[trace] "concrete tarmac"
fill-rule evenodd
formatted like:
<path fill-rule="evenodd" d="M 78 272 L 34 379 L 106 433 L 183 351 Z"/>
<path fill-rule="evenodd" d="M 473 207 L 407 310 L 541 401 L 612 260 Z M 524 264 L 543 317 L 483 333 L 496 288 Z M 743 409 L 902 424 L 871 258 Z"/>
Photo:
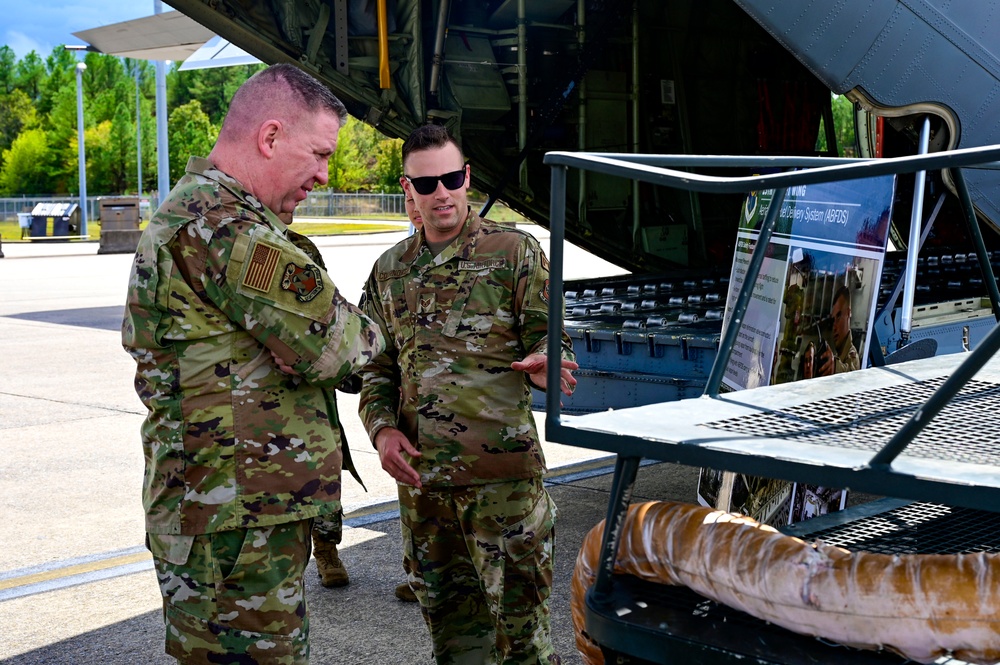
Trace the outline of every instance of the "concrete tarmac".
<path fill-rule="evenodd" d="M 146 411 L 133 390 L 134 363 L 121 347 L 119 330 L 132 254 L 98 254 L 98 243 L 7 242 L 0 263 L 0 506 L 4 518 L 0 565 L 0 664 L 157 665 L 175 662 L 163 654 L 161 604 L 144 537 L 141 492 L 143 460 L 138 431 Z M 341 394 L 339 402 L 352 453 L 368 488 L 367 492 L 345 474 L 343 497 L 347 525 L 341 552 L 351 578 L 350 586 L 331 590 L 322 588 L 310 562 L 307 591 L 312 621 L 312 662 L 319 664 L 430 664 L 430 641 L 416 604 L 399 602 L 392 591 L 403 578 L 395 483 L 384 473 L 357 416 L 357 397 Z M 560 510 L 557 532 L 555 590 L 552 603 L 554 639 L 566 665 L 579 664 L 569 610 L 569 582 L 579 545 L 587 531 L 605 516 L 613 459 L 603 452 L 546 442 L 542 444 L 551 469 L 547 482 Z M 376 256 L 406 235 L 401 232 L 315 238 L 340 290 L 355 303 Z M 635 497 L 693 501 L 697 470 L 658 463 L 641 469 Z M 565 279 L 622 274 L 621 269 L 567 245 Z M 530 225 L 546 248 L 549 232 Z"/>

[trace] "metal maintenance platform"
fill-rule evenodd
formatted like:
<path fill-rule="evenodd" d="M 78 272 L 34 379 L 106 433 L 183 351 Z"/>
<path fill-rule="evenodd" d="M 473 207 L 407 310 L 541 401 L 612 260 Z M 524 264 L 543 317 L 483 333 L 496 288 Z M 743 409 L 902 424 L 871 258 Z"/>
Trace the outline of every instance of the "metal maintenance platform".
<path fill-rule="evenodd" d="M 640 458 L 650 458 L 842 487 L 876 494 L 925 500 L 883 499 L 783 528 L 784 533 L 849 549 L 888 554 L 948 554 L 1000 551 L 1000 427 L 1000 361 L 990 361 L 950 399 L 888 464 L 874 462 L 971 354 L 955 354 L 795 383 L 582 416 L 564 416 L 559 435 L 576 444 L 619 453 L 608 519 L 613 524 L 627 507 Z M 863 651 L 796 634 L 700 596 L 689 589 L 645 582 L 629 575 L 612 575 L 603 566 L 594 588 L 587 596 L 587 632 L 610 654 L 624 657 L 623 663 L 784 664 L 850 663 L 867 664 L 909 662 L 891 653 Z M 961 661 L 946 659 L 938 662 L 958 665 Z"/>
<path fill-rule="evenodd" d="M 629 506 L 639 464 L 646 458 L 831 487 L 843 487 L 892 498 L 804 522 L 787 530 L 804 539 L 815 538 L 853 550 L 913 552 L 997 551 L 1000 518 L 1000 361 L 994 359 L 1000 348 L 1000 292 L 960 167 L 996 168 L 1000 145 L 981 148 L 874 161 L 777 159 L 763 166 L 805 169 L 761 176 L 723 178 L 674 169 L 748 166 L 747 158 L 549 153 L 544 161 L 552 167 L 552 291 L 560 293 L 567 173 L 570 167 L 624 177 L 652 184 L 699 192 L 747 192 L 774 189 L 775 194 L 746 267 L 746 276 L 732 307 L 731 324 L 723 331 L 703 396 L 581 415 L 563 415 L 558 390 L 546 394 L 546 438 L 551 441 L 613 452 L 617 457 L 597 578 L 586 594 L 586 632 L 615 663 L 765 663 L 795 665 L 810 663 L 900 663 L 904 660 L 892 654 L 850 649 L 778 628 L 685 590 L 614 574 L 622 520 Z M 787 188 L 799 185 L 910 172 L 949 168 L 963 205 L 993 316 L 981 318 L 990 332 L 970 350 L 900 362 L 873 351 L 873 367 L 831 376 L 725 393 L 719 390 Z M 907 249 L 904 313 L 912 316 L 919 245 Z M 555 301 L 550 307 L 549 338 L 557 340 L 563 312 Z M 548 384 L 558 385 L 558 362 L 549 359 Z M 919 228 L 920 208 L 914 205 L 914 227 Z"/>
<path fill-rule="evenodd" d="M 889 465 L 878 465 L 875 456 L 969 354 L 952 354 L 838 375 L 730 393 L 579 416 L 563 416 L 554 441 L 609 451 L 625 457 L 635 456 L 823 485 L 845 487 L 879 495 L 995 510 L 1000 504 L 1000 361 L 989 361 Z"/>

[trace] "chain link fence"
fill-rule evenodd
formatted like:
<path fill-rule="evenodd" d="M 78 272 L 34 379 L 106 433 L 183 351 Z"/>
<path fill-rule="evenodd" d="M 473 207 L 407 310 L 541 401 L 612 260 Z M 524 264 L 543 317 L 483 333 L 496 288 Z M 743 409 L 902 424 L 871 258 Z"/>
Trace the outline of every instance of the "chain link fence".
<path fill-rule="evenodd" d="M 30 213 L 38 203 L 72 203 L 79 204 L 80 200 L 78 196 L 40 196 L 26 197 L 16 197 L 0 198 L 0 220 L 5 221 L 17 220 L 17 213 Z M 99 201 L 100 197 L 87 197 L 87 220 L 98 220 L 100 205 Z"/>
<path fill-rule="evenodd" d="M 295 215 L 300 217 L 363 218 L 405 218 L 404 195 L 400 193 L 396 194 L 340 193 L 324 191 L 310 192 L 309 197 L 298 205 Z M 79 197 L 65 196 L 0 197 L 0 220 L 10 221 L 17 219 L 17 213 L 30 212 L 39 203 L 79 203 Z M 95 221 L 99 220 L 100 204 L 101 196 L 87 197 L 87 219 Z M 151 210 L 155 210 L 158 204 L 157 196 L 153 195 L 142 199 L 141 209 L 143 219 L 148 219 Z"/>
<path fill-rule="evenodd" d="M 307 199 L 299 203 L 295 212 L 296 217 L 318 217 L 363 219 L 370 218 L 405 218 L 404 195 L 400 193 L 357 193 L 353 194 L 324 191 L 312 191 Z"/>
<path fill-rule="evenodd" d="M 295 216 L 300 217 L 362 219 L 406 219 L 403 193 L 341 193 L 325 191 L 314 191 L 296 207 Z M 17 213 L 29 212 L 40 202 L 52 203 L 61 202 L 79 203 L 79 197 L 65 196 L 18 197 L 0 198 L 0 221 L 12 221 L 17 219 Z M 159 204 L 157 194 L 142 197 L 140 204 L 140 212 L 143 220 L 148 220 L 150 214 Z M 88 221 L 99 221 L 101 196 L 87 197 Z M 502 221 L 521 221 L 521 217 L 506 210 L 502 204 L 498 204 L 491 213 L 490 217 Z M 470 201 L 474 210 L 479 210 L 483 203 Z"/>

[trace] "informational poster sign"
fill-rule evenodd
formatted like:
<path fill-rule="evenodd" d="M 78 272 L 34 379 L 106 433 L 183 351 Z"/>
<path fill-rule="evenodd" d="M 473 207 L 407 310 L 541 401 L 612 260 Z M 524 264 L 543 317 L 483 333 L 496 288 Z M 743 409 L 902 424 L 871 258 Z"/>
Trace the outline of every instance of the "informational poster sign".
<path fill-rule="evenodd" d="M 858 369 L 865 366 L 885 253 L 895 187 L 894 175 L 867 179 L 794 187 L 787 191 L 728 364 L 723 379 L 723 389 L 728 391 L 789 382 Z M 809 486 L 703 468 L 698 491 L 700 503 L 729 511 L 739 512 L 775 526 L 798 521 L 842 507 L 847 493 L 838 489 Z M 724 327 L 728 327 L 736 299 L 746 279 L 748 266 L 774 193 L 770 190 L 750 194 L 744 203 L 730 280 Z"/>

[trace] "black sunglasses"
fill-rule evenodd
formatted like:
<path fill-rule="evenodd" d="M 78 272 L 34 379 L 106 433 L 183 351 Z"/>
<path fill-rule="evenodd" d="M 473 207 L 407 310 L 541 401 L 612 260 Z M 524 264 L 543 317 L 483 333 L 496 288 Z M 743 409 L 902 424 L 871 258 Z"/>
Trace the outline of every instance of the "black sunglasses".
<path fill-rule="evenodd" d="M 464 166 L 462 169 L 437 176 L 410 177 L 404 175 L 404 178 L 411 184 L 418 194 L 425 195 L 429 195 L 436 191 L 438 182 L 443 183 L 446 189 L 451 190 L 459 189 L 465 182 L 466 176 L 466 170 Z"/>

